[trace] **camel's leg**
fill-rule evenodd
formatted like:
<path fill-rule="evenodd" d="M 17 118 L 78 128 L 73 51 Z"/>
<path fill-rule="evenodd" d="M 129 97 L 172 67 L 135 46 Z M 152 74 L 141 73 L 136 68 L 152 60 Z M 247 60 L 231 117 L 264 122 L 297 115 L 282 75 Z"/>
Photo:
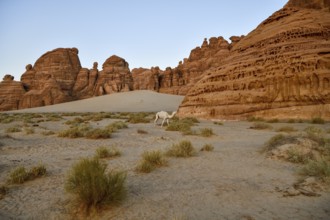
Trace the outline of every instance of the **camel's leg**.
<path fill-rule="evenodd" d="M 166 118 L 164 118 L 162 122 L 161 126 L 162 128 L 164 123 L 166 119 Z"/>
<path fill-rule="evenodd" d="M 167 125 L 169 125 L 169 119 L 167 117 Z"/>
<path fill-rule="evenodd" d="M 154 122 L 155 126 L 157 123 L 158 118 L 159 119 L 158 115 L 156 115 L 156 118 Z"/>

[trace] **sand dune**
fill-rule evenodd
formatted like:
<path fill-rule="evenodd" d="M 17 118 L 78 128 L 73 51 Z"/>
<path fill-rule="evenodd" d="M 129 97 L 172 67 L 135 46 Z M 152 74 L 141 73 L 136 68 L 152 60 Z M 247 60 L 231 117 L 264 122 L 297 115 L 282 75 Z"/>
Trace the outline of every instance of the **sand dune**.
<path fill-rule="evenodd" d="M 118 93 L 96 97 L 91 98 L 82 100 L 58 104 L 49 106 L 11 111 L 14 112 L 80 112 L 98 112 L 102 111 L 107 112 L 154 112 L 162 110 L 167 111 L 173 111 L 177 110 L 182 101 L 185 96 L 172 95 L 159 93 L 147 90 L 139 90 L 128 92 Z"/>

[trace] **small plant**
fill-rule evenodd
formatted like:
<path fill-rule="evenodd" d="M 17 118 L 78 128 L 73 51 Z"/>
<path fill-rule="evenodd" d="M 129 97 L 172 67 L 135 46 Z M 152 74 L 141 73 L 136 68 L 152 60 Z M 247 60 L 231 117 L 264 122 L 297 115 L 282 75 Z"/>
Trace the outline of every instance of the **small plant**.
<path fill-rule="evenodd" d="M 204 137 L 212 137 L 210 136 L 214 135 L 213 130 L 210 128 L 203 128 L 201 129 L 200 130 L 200 135 Z"/>
<path fill-rule="evenodd" d="M 325 180 L 330 178 L 330 162 L 324 159 L 319 159 L 321 160 L 311 160 L 302 168 L 300 172 L 302 175 L 309 176 L 314 176 L 322 179 Z"/>
<path fill-rule="evenodd" d="M 89 126 L 85 125 L 79 125 L 81 126 L 76 126 L 63 131 L 59 132 L 58 136 L 61 137 L 75 138 L 84 137 L 87 131 L 89 131 L 92 129 Z"/>
<path fill-rule="evenodd" d="M 134 124 L 141 123 L 149 123 L 150 121 L 150 119 L 146 118 L 148 115 L 147 113 L 142 113 L 142 112 L 140 113 L 133 113 L 129 114 L 129 119 L 128 117 L 127 122 Z"/>
<path fill-rule="evenodd" d="M 218 125 L 225 125 L 223 123 L 219 121 L 215 121 L 214 123 L 213 121 L 213 124 Z"/>
<path fill-rule="evenodd" d="M 110 124 L 106 127 L 107 130 L 111 132 L 115 132 L 119 130 L 120 129 L 128 128 L 128 126 L 125 122 L 119 121 L 115 121 L 117 122 L 114 122 Z"/>
<path fill-rule="evenodd" d="M 286 144 L 292 143 L 296 143 L 297 141 L 296 137 L 292 136 L 287 136 L 280 134 L 273 136 L 269 141 L 267 141 L 264 147 L 263 151 L 267 152 L 272 150 L 279 146 Z"/>
<path fill-rule="evenodd" d="M 118 149 L 113 147 L 114 148 L 109 149 L 105 147 L 99 147 L 96 151 L 96 157 L 101 158 L 106 158 L 120 156 L 121 154 L 121 153 Z"/>
<path fill-rule="evenodd" d="M 279 128 L 275 131 L 280 132 L 287 132 L 288 133 L 298 131 L 296 129 L 291 126 L 284 126 Z"/>
<path fill-rule="evenodd" d="M 305 164 L 310 160 L 314 159 L 314 156 L 312 152 L 310 152 L 305 154 L 300 151 L 294 149 L 290 149 L 286 152 L 288 153 L 288 158 L 286 159 L 290 162 L 295 163 Z"/>
<path fill-rule="evenodd" d="M 316 118 L 312 118 L 311 121 L 312 124 L 324 124 L 325 123 L 324 119 L 323 119 L 319 117 L 314 117 Z"/>
<path fill-rule="evenodd" d="M 147 151 L 142 154 L 142 159 L 136 168 L 136 171 L 141 172 L 148 173 L 154 170 L 155 168 L 165 166 L 167 165 L 167 161 L 165 160 L 161 151 L 157 150 L 158 151 Z"/>
<path fill-rule="evenodd" d="M 19 127 L 15 126 L 16 127 L 11 127 L 7 128 L 5 132 L 8 133 L 22 132 L 21 131 L 23 130 Z"/>
<path fill-rule="evenodd" d="M 9 192 L 8 187 L 4 186 L 0 186 L 0 200 L 4 198 L 4 197 L 8 192 L 8 190 Z"/>
<path fill-rule="evenodd" d="M 23 166 L 17 168 L 11 172 L 9 177 L 8 182 L 12 184 L 21 184 L 25 182 L 26 181 L 35 179 L 38 177 L 44 176 L 46 173 L 46 169 L 44 165 L 38 165 L 40 166 L 33 167 L 28 171 L 26 171 L 25 167 L 21 167 Z"/>
<path fill-rule="evenodd" d="M 213 151 L 214 149 L 213 145 L 209 144 L 205 144 L 201 149 L 200 151 Z"/>
<path fill-rule="evenodd" d="M 168 150 L 166 154 L 169 156 L 178 157 L 189 157 L 194 156 L 196 152 L 191 142 L 187 140 L 183 140 L 177 144 L 173 144 L 171 148 Z"/>
<path fill-rule="evenodd" d="M 200 123 L 199 122 L 196 118 L 192 117 L 186 117 L 188 118 L 178 119 L 174 120 L 167 126 L 166 131 L 179 131 L 184 135 L 192 135 L 196 133 L 190 128 L 196 123 Z"/>
<path fill-rule="evenodd" d="M 28 173 L 25 168 L 26 167 L 19 167 L 17 168 L 10 173 L 10 177 L 8 181 L 9 183 L 14 184 L 21 184 L 25 182 L 27 179 L 28 181 Z"/>
<path fill-rule="evenodd" d="M 85 137 L 91 139 L 105 139 L 110 138 L 112 133 L 108 129 L 104 129 L 96 128 L 97 129 L 93 129 L 86 132 Z"/>
<path fill-rule="evenodd" d="M 123 200 L 125 196 L 126 192 L 125 184 L 126 176 L 125 172 L 118 172 L 112 171 L 106 174 L 106 165 L 102 163 L 96 158 L 92 159 L 83 159 L 78 162 L 73 166 L 67 179 L 65 184 L 65 188 L 67 192 L 74 194 L 77 200 L 85 211 L 89 212 L 91 208 L 98 208 L 105 204 L 110 204 L 117 203 Z"/>
<path fill-rule="evenodd" d="M 148 134 L 148 132 L 142 129 L 138 129 L 137 132 L 137 133 L 142 134 Z"/>
<path fill-rule="evenodd" d="M 261 122 L 256 122 L 253 124 L 254 125 L 250 127 L 250 129 L 263 130 L 268 129 L 272 129 L 272 126 L 268 124 Z"/>

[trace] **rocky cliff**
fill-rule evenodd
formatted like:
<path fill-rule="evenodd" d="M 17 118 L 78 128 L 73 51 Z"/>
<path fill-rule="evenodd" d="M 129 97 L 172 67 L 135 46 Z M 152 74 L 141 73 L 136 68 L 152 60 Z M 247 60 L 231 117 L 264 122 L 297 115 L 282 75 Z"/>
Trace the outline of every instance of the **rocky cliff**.
<path fill-rule="evenodd" d="M 284 8 L 276 12 L 263 22 L 254 30 L 232 47 L 229 55 L 215 66 L 204 72 L 204 76 L 188 93 L 180 107 L 179 115 L 192 115 L 207 118 L 240 118 L 252 115 L 270 118 L 302 118 L 321 117 L 330 119 L 330 25 L 329 0 L 316 0 L 312 1 L 296 0 L 291 0 Z"/>

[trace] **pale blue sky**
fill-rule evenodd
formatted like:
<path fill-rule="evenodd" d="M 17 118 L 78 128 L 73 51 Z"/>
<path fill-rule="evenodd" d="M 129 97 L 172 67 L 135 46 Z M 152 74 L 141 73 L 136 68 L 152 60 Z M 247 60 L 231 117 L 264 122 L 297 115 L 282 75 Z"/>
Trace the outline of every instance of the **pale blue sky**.
<path fill-rule="evenodd" d="M 15 75 L 15 80 L 20 80 L 20 76 L 24 73 L 26 64 L 34 64 L 39 57 L 46 52 L 61 47 L 75 47 L 79 49 L 80 60 L 83 67 L 92 68 L 93 62 L 97 61 L 100 69 L 107 58 L 115 54 L 125 59 L 129 64 L 130 69 L 141 67 L 149 68 L 153 66 L 159 66 L 162 70 L 168 66 L 175 67 L 179 61 L 187 57 L 192 49 L 202 44 L 204 38 L 216 37 L 221 36 L 228 40 L 230 36 L 247 34 L 274 12 L 282 8 L 287 0 L 162 0 L 41 0 L 0 0 L 0 81 L 5 74 Z"/>

